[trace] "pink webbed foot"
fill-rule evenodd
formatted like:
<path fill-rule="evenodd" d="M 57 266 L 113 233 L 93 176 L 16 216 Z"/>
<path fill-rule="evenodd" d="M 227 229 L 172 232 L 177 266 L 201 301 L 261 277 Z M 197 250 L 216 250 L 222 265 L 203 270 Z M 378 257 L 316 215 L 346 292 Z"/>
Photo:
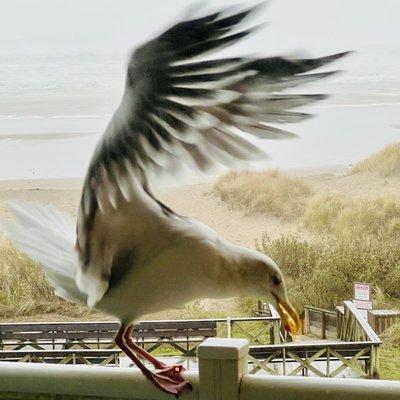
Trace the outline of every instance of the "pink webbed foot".
<path fill-rule="evenodd" d="M 177 398 L 185 392 L 192 389 L 190 382 L 186 381 L 182 374 L 186 369 L 181 365 L 174 365 L 172 366 L 166 366 L 161 369 L 158 369 L 151 373 L 147 376 L 149 380 L 151 380 L 154 385 L 164 391 L 175 396 Z"/>
<path fill-rule="evenodd" d="M 133 326 L 122 324 L 115 338 L 116 343 L 142 372 L 156 387 L 165 392 L 173 395 L 177 398 L 185 392 L 192 389 L 191 384 L 182 376 L 182 372 L 187 370 L 181 365 L 167 366 L 133 342 L 131 338 L 131 334 Z M 147 368 L 140 359 L 139 356 L 142 357 L 153 365 L 156 369 L 152 371 Z"/>

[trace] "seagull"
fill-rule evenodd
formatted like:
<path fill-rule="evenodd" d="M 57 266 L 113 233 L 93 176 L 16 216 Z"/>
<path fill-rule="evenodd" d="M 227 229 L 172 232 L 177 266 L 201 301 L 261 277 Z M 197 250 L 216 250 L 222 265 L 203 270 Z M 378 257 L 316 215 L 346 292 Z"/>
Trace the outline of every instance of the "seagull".
<path fill-rule="evenodd" d="M 191 388 L 183 373 L 185 369 L 180 365 L 165 365 L 135 343 L 131 335 L 133 323 L 144 315 L 176 307 L 196 299 L 254 295 L 271 298 L 280 313 L 286 330 L 294 334 L 301 326 L 298 314 L 289 301 L 282 272 L 276 262 L 260 252 L 229 243 L 210 228 L 173 210 L 153 195 L 151 182 L 190 169 L 206 172 L 218 165 L 232 167 L 263 158 L 265 154 L 253 139 L 286 139 L 295 135 L 273 125 L 302 121 L 310 115 L 292 109 L 326 98 L 319 94 L 288 94 L 283 90 L 330 76 L 335 72 L 308 72 L 339 59 L 347 53 L 342 53 L 319 58 L 295 59 L 280 57 L 247 57 L 209 58 L 209 54 L 231 45 L 250 35 L 256 28 L 244 26 L 250 16 L 256 14 L 257 6 L 240 11 L 225 10 L 184 19 L 136 49 L 129 59 L 123 96 L 94 152 L 84 181 L 76 226 L 72 217 L 50 205 L 9 203 L 15 221 L 3 224 L 6 235 L 25 253 L 41 263 L 48 280 L 60 297 L 116 317 L 120 322 L 120 328 L 115 338 L 116 343 L 156 387 L 177 397 Z M 141 359 L 147 360 L 154 368 L 148 368 Z"/>

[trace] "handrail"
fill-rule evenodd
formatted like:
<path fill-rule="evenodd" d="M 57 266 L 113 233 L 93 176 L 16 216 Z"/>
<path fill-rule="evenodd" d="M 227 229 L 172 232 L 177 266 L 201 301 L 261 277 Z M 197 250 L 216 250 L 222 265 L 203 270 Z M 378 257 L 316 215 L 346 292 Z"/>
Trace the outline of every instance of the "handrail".
<path fill-rule="evenodd" d="M 270 303 L 268 304 L 270 311 L 271 315 L 272 316 L 268 318 L 276 318 L 280 319 L 280 316 L 278 312 L 274 306 Z"/>
<path fill-rule="evenodd" d="M 312 319 L 310 315 L 316 315 L 314 314 L 320 315 L 321 320 L 320 321 L 320 335 L 322 339 L 327 339 L 328 325 L 328 317 L 333 317 L 337 318 L 337 313 L 333 311 L 311 306 L 304 306 L 303 327 L 303 334 L 307 335 L 311 333 L 311 327 L 315 327 L 317 326 L 312 324 L 313 317 Z M 314 323 L 316 322 L 314 319 Z"/>
<path fill-rule="evenodd" d="M 305 308 L 303 309 L 309 309 L 307 310 L 315 311 L 336 316 L 336 312 L 332 310 L 329 310 L 312 306 L 307 305 L 303 307 Z"/>
<path fill-rule="evenodd" d="M 280 321 L 279 324 L 275 324 L 274 326 L 273 333 L 273 342 L 274 344 L 278 344 L 286 341 L 286 332 L 282 327 L 282 325 Z M 281 322 L 281 318 L 278 312 L 274 306 L 270 303 L 268 305 L 272 319 L 273 318 L 279 319 Z"/>
<path fill-rule="evenodd" d="M 363 317 L 355 306 L 351 301 L 344 301 L 345 311 L 346 313 L 346 308 L 348 309 L 350 313 L 354 316 L 368 338 L 370 342 L 371 342 L 378 345 L 382 343 L 380 339 L 368 323 L 366 319 Z"/>
<path fill-rule="evenodd" d="M 32 399 L 39 399 L 41 395 L 48 394 L 69 395 L 71 400 L 80 396 L 101 397 L 105 399 L 116 399 L 127 398 L 161 400 L 171 400 L 171 396 L 162 392 L 149 383 L 140 371 L 126 368 L 120 368 L 90 367 L 74 365 L 65 366 L 61 365 L 5 362 L 0 364 L 0 394 L 9 393 L 26 393 L 38 395 L 28 397 Z M 187 372 L 186 376 L 193 386 L 193 390 L 185 395 L 185 399 L 191 400 L 198 399 L 199 382 L 197 373 Z M 10 394 L 9 398 L 13 398 Z"/>
<path fill-rule="evenodd" d="M 378 399 L 393 400 L 400 398 L 400 381 L 387 381 L 325 378 L 281 377 L 261 375 L 256 376 L 247 374 L 247 361 L 249 348 L 248 341 L 243 339 L 231 339 L 213 338 L 205 341 L 198 350 L 199 372 L 186 372 L 185 377 L 192 383 L 193 390 L 184 394 L 181 400 L 307 400 L 311 399 L 340 400 L 347 398 L 354 400 L 374 400 Z M 131 368 L 114 368 L 37 364 L 29 364 L 4 362 L 0 364 L 0 397 L 9 399 L 26 398 L 33 399 L 60 398 L 71 400 L 87 396 L 87 398 L 101 398 L 105 400 L 120 400 L 124 398 L 150 400 L 171 400 L 171 396 L 162 392 L 151 385 L 139 371 Z"/>
<path fill-rule="evenodd" d="M 239 400 L 289 400 L 293 399 L 300 400 L 320 399 L 329 400 L 342 400 L 347 398 L 353 400 L 375 400 L 379 399 L 392 400 L 398 400 L 400 397 L 400 382 L 394 381 L 385 381 L 354 379 L 330 378 L 316 378 L 277 376 L 270 376 L 244 375 L 241 382 Z"/>
<path fill-rule="evenodd" d="M 228 319 L 236 321 L 246 321 L 271 320 L 280 319 L 279 313 L 277 317 L 239 317 L 219 318 L 197 319 L 189 319 L 185 320 L 181 319 L 161 320 L 145 320 L 139 322 L 141 323 L 177 323 L 184 322 L 188 323 L 193 322 L 226 322 Z M 22 326 L 29 325 L 31 326 L 51 324 L 63 326 L 61 325 L 67 326 L 71 324 L 78 325 L 94 324 L 93 325 L 101 323 L 102 324 L 119 324 L 118 321 L 71 321 L 68 322 L 64 321 L 62 322 L 21 322 L 11 323 L 7 322 L 3 323 L 0 323 L 0 331 L 2 325 Z"/>
<path fill-rule="evenodd" d="M 251 350 L 255 352 L 257 351 L 261 351 L 265 349 L 277 350 L 280 349 L 309 349 L 327 347 L 345 348 L 349 347 L 353 348 L 359 346 L 370 346 L 372 342 L 368 341 L 359 341 L 355 342 L 351 341 L 331 341 L 325 340 L 322 342 L 311 342 L 313 341 L 305 342 L 291 342 L 279 344 L 257 345 L 252 345 Z"/>

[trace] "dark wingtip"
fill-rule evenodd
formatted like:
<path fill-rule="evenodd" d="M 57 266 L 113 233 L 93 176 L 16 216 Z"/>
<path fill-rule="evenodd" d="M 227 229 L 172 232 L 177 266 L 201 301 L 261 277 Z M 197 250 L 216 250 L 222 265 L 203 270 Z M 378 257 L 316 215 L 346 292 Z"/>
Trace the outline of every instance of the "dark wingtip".
<path fill-rule="evenodd" d="M 321 66 L 335 61 L 340 59 L 353 53 L 355 52 L 353 51 L 347 51 L 343 52 L 337 53 L 327 56 L 321 57 L 317 59 L 319 62 Z"/>
<path fill-rule="evenodd" d="M 237 25 L 250 18 L 258 14 L 258 12 L 269 4 L 269 0 L 265 0 L 257 3 L 249 7 L 244 8 L 240 11 L 238 10 L 234 11 L 230 8 L 230 13 L 226 11 L 220 11 L 220 15 L 226 14 L 220 21 L 224 21 L 228 22 L 232 25 Z"/>
<path fill-rule="evenodd" d="M 262 0 L 247 8 L 248 15 L 253 15 L 270 5 L 270 0 Z"/>

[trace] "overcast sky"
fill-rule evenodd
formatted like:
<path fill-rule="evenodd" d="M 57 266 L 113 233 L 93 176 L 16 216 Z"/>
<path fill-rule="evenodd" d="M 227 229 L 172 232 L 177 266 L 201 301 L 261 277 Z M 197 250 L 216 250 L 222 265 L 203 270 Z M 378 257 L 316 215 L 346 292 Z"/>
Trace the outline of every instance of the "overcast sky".
<path fill-rule="evenodd" d="M 148 37 L 179 16 L 192 2 L 185 0 L 147 0 L 143 1 L 125 0 L 0 0 L 0 54 L 14 53 L 86 53 L 125 54 L 130 47 Z M 311 51 L 331 51 L 351 48 L 363 50 L 367 49 L 400 51 L 399 19 L 400 11 L 400 0 L 274 0 L 262 12 L 261 19 L 269 21 L 269 26 L 258 35 L 259 41 L 252 40 L 245 46 L 250 51 L 274 51 L 304 49 Z M 236 4 L 231 0 L 216 0 L 207 2 L 213 6 Z M 254 4 L 254 2 L 243 2 L 240 4 Z"/>

